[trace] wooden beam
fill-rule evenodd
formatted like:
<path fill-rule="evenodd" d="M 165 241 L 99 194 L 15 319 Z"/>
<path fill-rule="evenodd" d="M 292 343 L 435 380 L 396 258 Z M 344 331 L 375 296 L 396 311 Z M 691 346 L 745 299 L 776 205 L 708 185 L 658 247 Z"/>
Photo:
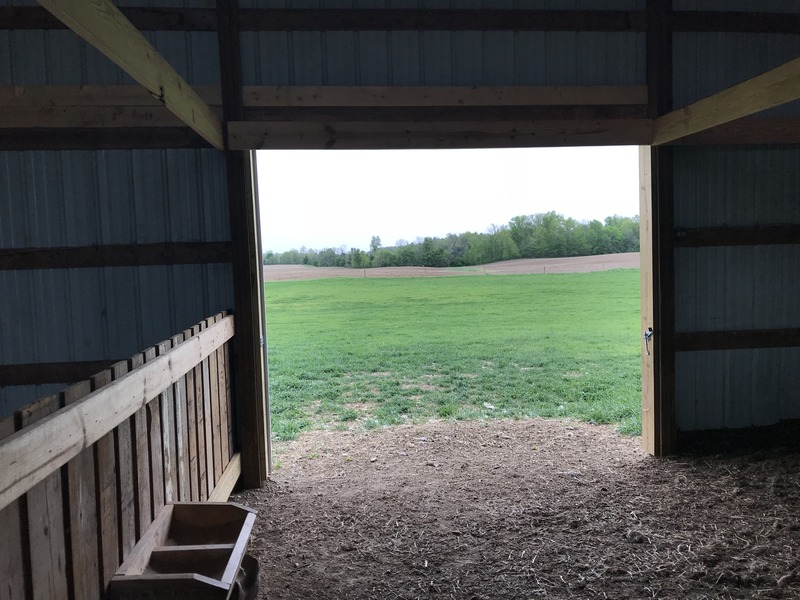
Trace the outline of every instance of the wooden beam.
<path fill-rule="evenodd" d="M 658 118 L 654 123 L 653 145 L 661 145 L 713 127 L 800 99 L 800 57 L 770 71 Z"/>
<path fill-rule="evenodd" d="M 269 404 L 267 388 L 266 345 L 264 326 L 264 294 L 259 212 L 251 153 L 238 151 L 226 146 L 226 167 L 229 210 L 232 235 L 234 300 L 239 331 L 248 333 L 236 337 L 233 346 L 234 403 L 240 426 L 237 431 L 242 463 L 242 484 L 248 488 L 259 488 L 267 478 L 271 467 L 271 445 L 269 425 Z M 220 26 L 219 39 L 223 109 L 227 131 L 231 121 L 243 119 L 243 112 L 239 9 L 236 0 L 217 0 L 217 9 Z"/>
<path fill-rule="evenodd" d="M 177 242 L 152 244 L 91 246 L 46 248 L 22 248 L 0 249 L 0 270 L 16 270 L 108 267 L 226 263 L 231 262 L 231 244 L 227 242 Z"/>
<path fill-rule="evenodd" d="M 595 17 L 591 11 L 560 11 L 494 10 L 494 19 L 481 25 L 478 15 L 465 24 L 470 27 L 485 27 L 489 25 L 517 31 L 544 31 L 554 27 L 564 31 L 599 30 L 633 32 L 645 31 L 645 18 L 641 12 L 592 11 L 604 13 Z M 794 34 L 800 29 L 800 15 L 792 13 L 749 12 L 737 11 L 674 11 L 674 30 L 682 32 L 720 32 Z M 165 8 L 124 7 L 120 10 L 138 30 L 145 31 L 218 31 L 216 10 L 200 8 Z M 258 31 L 260 26 L 268 30 L 289 31 L 299 28 L 321 31 L 341 29 L 346 24 L 325 14 L 325 9 L 290 9 L 277 11 L 272 9 L 243 9 L 240 16 L 241 31 Z M 369 9 L 361 10 L 347 10 L 347 25 L 353 31 L 367 30 L 381 23 L 386 31 L 410 27 L 416 23 L 421 27 L 432 28 L 452 27 L 465 18 L 448 10 L 415 11 L 408 10 L 406 15 L 375 17 L 376 10 Z M 0 29 L 15 30 L 66 29 L 65 25 L 40 6 L 2 6 L 0 10 Z"/>
<path fill-rule="evenodd" d="M 188 127 L 170 128 L 165 127 L 153 128 L 133 127 L 135 128 L 103 128 L 93 129 L 71 128 L 0 129 L 0 150 L 20 151 L 31 150 L 99 150 L 122 149 L 139 149 L 208 148 L 207 142 Z"/>
<path fill-rule="evenodd" d="M 160 100 L 183 122 L 194 130 L 216 148 L 222 149 L 224 145 L 222 127 L 219 119 L 190 86 L 166 61 L 110 0 L 95 0 L 91 2 L 80 0 L 39 0 L 40 4 L 52 13 L 79 35 L 118 65 Z"/>
<path fill-rule="evenodd" d="M 244 88 L 243 101 L 245 107 L 446 107 L 492 106 L 538 106 L 642 105 L 647 103 L 647 88 L 643 86 L 252 86 Z"/>
<path fill-rule="evenodd" d="M 227 502 L 242 472 L 241 457 L 241 453 L 235 453 L 218 481 L 216 486 L 209 496 L 208 502 Z"/>
<path fill-rule="evenodd" d="M 680 352 L 722 350 L 800 347 L 800 328 L 788 329 L 756 330 L 728 331 L 683 332 L 676 334 L 675 339 L 676 350 Z"/>
<path fill-rule="evenodd" d="M 105 359 L 106 360 L 16 364 L 0 365 L 0 387 L 5 386 L 35 385 L 48 384 L 69 384 L 84 380 L 118 362 L 117 360 Z"/>
<path fill-rule="evenodd" d="M 334 123 L 301 122 L 293 123 L 263 122 L 232 122 L 228 124 L 230 148 L 237 149 L 333 149 L 468 148 L 618 145 L 636 145 L 647 144 L 651 137 L 650 119 L 622 119 L 618 120 L 511 122 L 483 123 L 459 122 L 410 123 L 406 122 L 350 122 Z"/>
<path fill-rule="evenodd" d="M 0 442 L 0 511 L 16 499 L 122 423 L 182 377 L 234 335 L 233 317 L 227 317 L 169 351 L 109 384 L 98 389 L 81 400 L 66 406 L 50 416 Z"/>
<path fill-rule="evenodd" d="M 800 244 L 800 225 L 794 224 L 780 225 L 744 226 L 736 227 L 715 227 L 680 229 L 675 230 L 675 247 L 748 246 L 795 244 Z"/>
<path fill-rule="evenodd" d="M 673 144 L 680 145 L 727 145 L 784 144 L 800 144 L 800 118 L 754 117 L 749 117 L 720 125 L 674 141 Z"/>

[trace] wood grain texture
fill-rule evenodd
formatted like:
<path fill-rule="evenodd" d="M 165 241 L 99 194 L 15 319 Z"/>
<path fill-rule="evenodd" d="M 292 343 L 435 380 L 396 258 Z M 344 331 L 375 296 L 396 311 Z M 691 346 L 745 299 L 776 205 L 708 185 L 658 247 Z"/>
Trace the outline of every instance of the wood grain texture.
<path fill-rule="evenodd" d="M 651 121 L 647 119 L 610 119 L 602 120 L 536 121 L 476 123 L 472 122 L 334 122 L 328 123 L 306 122 L 278 123 L 274 122 L 236 121 L 228 123 L 229 144 L 231 149 L 241 150 L 268 149 L 369 149 L 536 147 L 610 145 L 637 145 L 648 144 L 652 138 Z"/>
<path fill-rule="evenodd" d="M 0 442 L 0 510 L 76 456 L 84 449 L 97 441 L 145 405 L 233 336 L 233 317 L 228 317 L 167 354 L 155 358 L 136 371 L 123 376 L 112 385 L 98 389 L 82 400 L 69 406 Z"/>
<path fill-rule="evenodd" d="M 164 495 L 164 499 L 166 503 L 177 501 L 178 486 L 177 482 L 176 449 L 174 425 L 175 421 L 174 390 L 174 385 L 170 385 L 159 395 L 160 403 L 160 417 L 162 441 L 161 446 L 162 450 Z M 157 356 L 162 356 L 168 353 L 172 347 L 172 340 L 166 340 L 156 345 Z"/>
<path fill-rule="evenodd" d="M 174 384 L 174 396 L 175 410 L 174 430 L 176 450 L 176 463 L 178 490 L 177 499 L 181 501 L 191 501 L 191 495 L 189 476 L 189 457 L 187 424 L 188 416 L 187 410 L 188 398 L 188 378 L 192 370 Z M 184 341 L 184 333 L 171 337 L 172 346 L 175 347 Z"/>
<path fill-rule="evenodd" d="M 115 424 L 94 442 L 95 458 L 95 472 L 98 501 L 98 512 L 97 516 L 99 536 L 98 543 L 98 552 L 100 557 L 101 583 L 105 588 L 121 562 L 118 520 L 118 498 L 117 465 L 114 430 Z M 112 380 L 112 370 L 108 369 L 97 374 L 91 378 L 92 392 L 107 388 Z M 73 404 L 71 408 L 80 404 Z"/>
<path fill-rule="evenodd" d="M 243 88 L 243 107 L 466 107 L 489 106 L 581 106 L 604 105 L 642 105 L 647 103 L 647 88 L 643 86 L 248 86 Z"/>
<path fill-rule="evenodd" d="M 25 584 L 23 560 L 23 548 L 20 518 L 20 501 L 14 501 L 0 511 L 0 529 L 3 541 L 0 545 L 0 600 L 16 600 L 25 597 Z M 13 416 L 0 421 L 0 440 L 12 435 L 15 429 Z M 87 600 L 93 600 L 91 596 L 87 596 Z"/>
<path fill-rule="evenodd" d="M 120 549 L 120 561 L 131 552 L 137 541 L 137 496 L 138 491 L 134 486 L 136 467 L 133 443 L 133 415 L 114 429 L 114 439 L 117 464 L 118 516 L 118 529 Z M 125 360 L 117 363 L 111 367 L 113 380 L 117 380 L 131 370 L 129 362 Z"/>
<path fill-rule="evenodd" d="M 700 100 L 688 106 L 663 115 L 653 122 L 653 145 L 661 145 L 713 127 L 800 99 L 800 57 L 765 73 Z"/>
<path fill-rule="evenodd" d="M 197 419 L 195 377 L 195 369 L 191 369 L 186 375 L 186 445 L 188 457 L 189 500 L 194 501 L 200 501 L 200 494 L 198 476 Z M 192 338 L 192 329 L 187 329 L 184 333 L 184 339 Z"/>
<path fill-rule="evenodd" d="M 166 61 L 110 0 L 39 0 L 39 3 L 89 43 L 119 66 L 157 98 L 183 122 L 194 130 L 216 148 L 222 149 L 224 145 L 220 120 L 189 85 Z"/>
<path fill-rule="evenodd" d="M 72 575 L 71 579 L 75 597 L 90 600 L 100 600 L 102 596 L 101 578 L 99 560 L 98 500 L 97 498 L 94 453 L 92 448 L 86 448 L 67 463 L 68 510 L 70 527 L 70 543 Z M 73 404 L 91 393 L 91 384 L 88 380 L 72 385 L 61 393 L 63 406 Z"/>
<path fill-rule="evenodd" d="M 146 404 L 148 449 L 150 466 L 150 478 L 151 505 L 153 516 L 157 515 L 165 504 L 164 458 L 161 411 L 161 395 Z M 156 348 L 150 348 L 144 352 L 144 363 L 153 362 L 156 358 Z"/>
<path fill-rule="evenodd" d="M 55 471 L 27 492 L 23 505 L 23 520 L 27 526 L 26 530 L 30 564 L 32 600 L 68 600 L 68 595 L 66 567 L 67 563 L 67 540 L 64 521 L 62 479 L 60 471 Z M 53 396 L 41 400 L 18 411 L 17 416 L 17 429 L 28 427 L 55 412 L 59 409 L 59 397 Z"/>
<path fill-rule="evenodd" d="M 652 170 L 651 151 L 649 147 L 644 146 L 639 149 L 640 215 L 640 293 L 641 312 L 640 329 L 642 334 L 649 328 L 654 327 L 655 293 L 653 277 L 655 265 L 653 252 L 652 187 Z M 654 454 L 657 446 L 656 385 L 656 370 L 653 352 L 654 347 L 652 341 L 647 345 L 643 338 L 641 341 L 642 357 L 642 446 L 647 453 Z"/>
<path fill-rule="evenodd" d="M 40 248 L 10 248 L 0 249 L 0 270 L 31 270 L 36 269 L 112 267 L 187 264 L 205 264 L 230 262 L 231 258 L 230 242 L 179 242 L 135 245 L 113 245 Z"/>
<path fill-rule="evenodd" d="M 133 443 L 133 449 L 135 461 L 134 482 L 137 500 L 137 520 L 136 535 L 138 540 L 150 524 L 154 516 L 152 508 L 151 475 L 147 412 L 146 408 L 142 407 L 134 413 L 132 429 Z M 137 369 L 143 365 L 145 361 L 144 353 L 138 353 L 130 359 L 132 369 Z"/>
<path fill-rule="evenodd" d="M 228 463 L 216 486 L 209 497 L 209 502 L 227 502 L 241 474 L 241 454 L 235 453 Z"/>

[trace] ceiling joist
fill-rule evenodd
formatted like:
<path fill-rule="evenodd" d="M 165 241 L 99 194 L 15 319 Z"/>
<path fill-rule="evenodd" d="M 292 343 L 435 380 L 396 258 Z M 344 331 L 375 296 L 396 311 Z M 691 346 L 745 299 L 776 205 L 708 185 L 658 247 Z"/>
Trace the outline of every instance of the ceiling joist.
<path fill-rule="evenodd" d="M 183 122 L 216 148 L 223 149 L 224 145 L 221 120 L 190 86 L 166 61 L 110 0 L 97 0 L 90 2 L 79 0 L 39 0 L 40 4 L 84 39 L 128 73 Z"/>
<path fill-rule="evenodd" d="M 655 119 L 652 145 L 666 144 L 697 133 L 800 99 L 800 57 L 765 73 L 700 100 L 690 105 Z"/>

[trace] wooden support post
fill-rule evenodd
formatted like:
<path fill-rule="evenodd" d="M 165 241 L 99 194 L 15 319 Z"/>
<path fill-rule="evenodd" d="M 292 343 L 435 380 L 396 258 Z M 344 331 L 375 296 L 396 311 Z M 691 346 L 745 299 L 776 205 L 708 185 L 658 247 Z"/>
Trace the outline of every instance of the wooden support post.
<path fill-rule="evenodd" d="M 242 484 L 249 488 L 260 487 L 269 475 L 269 413 L 266 383 L 264 321 L 264 295 L 257 199 L 254 187 L 252 158 L 250 153 L 225 150 L 232 243 L 235 310 L 237 333 L 233 341 L 234 361 L 234 392 L 241 458 Z M 241 92 L 241 57 L 239 41 L 238 9 L 236 0 L 217 0 L 222 92 L 224 122 L 243 119 L 243 102 Z"/>

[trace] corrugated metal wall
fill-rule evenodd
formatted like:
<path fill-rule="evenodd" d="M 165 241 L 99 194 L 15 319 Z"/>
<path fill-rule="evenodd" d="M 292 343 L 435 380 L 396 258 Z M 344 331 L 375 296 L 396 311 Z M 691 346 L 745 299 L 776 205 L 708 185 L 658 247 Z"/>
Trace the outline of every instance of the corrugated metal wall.
<path fill-rule="evenodd" d="M 214 150 L 119 150 L 99 151 L 0 152 L 0 248 L 20 248 L 175 242 L 214 242 L 230 240 L 224 155 Z M 216 264 L 0 272 L 0 364 L 79 361 L 123 358 L 166 338 L 212 314 L 233 307 L 231 266 Z M 133 83 L 118 68 L 69 31 L 0 31 L 0 84 L 112 84 Z M 214 84 L 220 81 L 215 33 L 160 32 L 147 34 L 154 45 L 191 84 Z M 0 418 L 20 405 L 64 386 L 17 386 L 0 389 Z"/>
<path fill-rule="evenodd" d="M 792 245 L 680 248 L 675 250 L 675 323 L 677 332 L 741 330 L 800 327 L 797 299 L 800 295 L 800 246 Z M 674 151 L 675 228 L 800 224 L 800 148 L 795 146 L 751 147 L 676 147 Z M 685 431 L 770 425 L 784 419 L 800 418 L 800 348 L 679 352 L 676 357 L 676 417 L 678 428 Z M 674 36 L 674 101 L 677 108 L 760 74 L 800 56 L 800 35 L 681 33 Z M 726 10 L 800 12 L 800 5 L 795 0 L 747 1 L 675 0 L 674 7 L 679 10 Z M 800 104 L 794 103 L 763 114 L 773 116 L 800 116 Z"/>

